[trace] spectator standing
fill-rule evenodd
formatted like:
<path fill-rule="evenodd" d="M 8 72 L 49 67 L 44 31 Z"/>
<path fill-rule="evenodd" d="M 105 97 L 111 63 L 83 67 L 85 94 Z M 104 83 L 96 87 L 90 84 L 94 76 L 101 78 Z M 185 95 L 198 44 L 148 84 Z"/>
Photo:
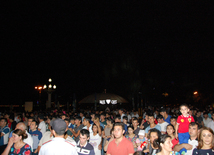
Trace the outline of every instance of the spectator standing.
<path fill-rule="evenodd" d="M 85 117 L 83 121 L 83 123 L 84 127 L 81 129 L 87 129 L 88 130 L 90 134 L 93 133 L 92 126 L 90 123 L 90 118 L 86 117 Z"/>
<path fill-rule="evenodd" d="M 135 110 L 133 114 L 132 115 L 132 119 L 134 117 L 139 118 L 138 112 L 136 111 Z"/>
<path fill-rule="evenodd" d="M 172 148 L 174 148 L 175 145 L 179 143 L 179 140 L 175 138 L 175 129 L 173 125 L 172 124 L 168 124 L 166 129 L 167 133 L 171 138 L 172 144 L 173 144 Z"/>
<path fill-rule="evenodd" d="M 9 121 L 11 122 L 11 126 L 10 130 L 15 130 L 15 128 L 17 123 L 18 122 L 14 121 L 14 116 L 12 115 L 9 116 Z"/>
<path fill-rule="evenodd" d="M 70 117 L 70 122 L 68 128 L 70 128 L 74 129 L 75 125 L 75 121 L 74 117 Z"/>
<path fill-rule="evenodd" d="M 102 143 L 102 139 L 100 135 L 98 133 L 98 128 L 96 124 L 93 124 L 92 129 L 93 129 L 93 133 L 90 133 L 90 137 L 89 142 L 93 147 L 94 149 L 95 155 L 101 155 Z"/>
<path fill-rule="evenodd" d="M 82 130 L 83 126 L 83 124 L 81 124 L 81 119 L 82 121 L 81 117 L 76 117 L 75 122 L 75 127 L 72 131 L 72 129 L 69 129 L 72 133 L 76 142 L 80 141 L 79 140 L 80 130 Z"/>
<path fill-rule="evenodd" d="M 161 131 L 161 127 L 160 126 L 155 124 L 155 119 L 153 115 L 151 114 L 149 114 L 148 118 L 149 116 L 149 123 L 150 125 L 145 129 L 146 137 L 150 129 L 154 129 L 155 128 L 160 131 Z"/>
<path fill-rule="evenodd" d="M 119 109 L 118 113 L 119 113 L 121 120 L 122 123 L 123 121 L 123 116 L 127 116 L 124 114 L 124 109 L 120 108 L 122 109 Z"/>
<path fill-rule="evenodd" d="M 107 139 L 110 138 L 111 138 L 111 131 L 113 127 L 114 122 L 110 117 L 108 118 L 107 119 L 107 124 L 104 129 L 104 131 L 102 135 L 102 136 L 104 139 L 103 140 L 105 145 Z"/>
<path fill-rule="evenodd" d="M 32 154 L 35 155 L 39 154 L 38 153 L 38 145 L 42 137 L 42 133 L 41 132 L 37 130 L 38 125 L 36 121 L 34 120 L 31 122 L 30 129 L 29 135 L 30 133 L 33 139 L 33 149 L 32 147 L 33 151 Z"/>
<path fill-rule="evenodd" d="M 8 140 L 10 129 L 7 125 L 7 119 L 5 118 L 1 118 L 0 121 L 0 154 L 2 150 L 4 150 L 8 142 Z"/>
<path fill-rule="evenodd" d="M 38 129 L 42 134 L 43 136 L 45 134 L 46 130 L 46 125 L 44 121 L 44 115 L 40 115 L 42 114 L 38 115 L 38 119 L 39 123 Z"/>
<path fill-rule="evenodd" d="M 35 119 L 33 117 L 29 117 L 28 120 L 27 127 L 27 131 L 30 132 L 30 126 L 31 122 Z"/>
<path fill-rule="evenodd" d="M 204 126 L 203 119 L 201 115 L 201 111 L 197 111 L 196 118 L 195 122 L 196 121 L 199 125 L 199 129 L 200 128 Z"/>
<path fill-rule="evenodd" d="M 117 122 L 119 123 L 115 123 L 114 128 L 113 135 L 114 133 L 115 139 L 110 142 L 107 149 L 107 155 L 133 155 L 134 151 L 135 153 L 134 148 L 132 142 L 131 142 L 122 135 L 125 133 L 124 126 L 124 125 L 125 124 Z"/>
<path fill-rule="evenodd" d="M 212 121 L 209 122 L 207 126 L 208 127 L 212 129 L 214 132 L 214 112 L 212 115 Z"/>
<path fill-rule="evenodd" d="M 160 114 L 163 116 L 163 120 L 168 123 L 170 124 L 170 121 L 171 115 L 168 115 L 165 108 L 161 108 L 160 110 Z"/>
<path fill-rule="evenodd" d="M 137 135 L 138 135 L 138 134 L 140 130 L 139 126 L 138 128 L 139 123 L 137 118 L 135 116 L 132 121 L 132 125 L 134 129 L 134 134 Z"/>
<path fill-rule="evenodd" d="M 101 113 L 100 116 L 100 121 L 105 127 L 107 125 L 105 117 L 105 113 Z"/>
<path fill-rule="evenodd" d="M 166 134 L 166 128 L 169 123 L 168 123 L 163 120 L 163 116 L 161 115 L 157 115 L 157 118 L 156 118 L 158 122 L 157 126 L 158 124 L 161 128 L 161 132 L 162 134 Z"/>
<path fill-rule="evenodd" d="M 88 130 L 84 129 L 83 128 L 80 132 L 80 136 L 79 140 L 77 144 L 77 149 L 78 155 L 86 155 L 84 154 L 91 155 L 95 155 L 94 149 L 92 145 L 91 144 L 87 142 L 90 138 L 90 134 Z"/>
<path fill-rule="evenodd" d="M 131 141 L 134 147 L 135 152 L 137 150 L 137 146 L 136 141 L 138 137 L 139 136 L 134 134 L 134 130 L 133 126 L 129 126 L 128 128 L 128 132 L 126 136 L 125 137 L 130 141 Z"/>
<path fill-rule="evenodd" d="M 211 123 L 212 119 L 208 117 L 208 112 L 204 112 L 206 113 L 203 113 L 204 118 L 203 119 L 204 126 L 205 126 L 206 128 L 209 123 L 210 121 Z"/>
<path fill-rule="evenodd" d="M 65 121 L 61 119 L 58 118 L 51 122 L 52 130 L 54 137 L 54 138 L 45 144 L 43 144 L 39 152 L 39 155 L 77 155 L 77 152 L 74 145 L 64 139 L 64 134 L 67 127 Z"/>

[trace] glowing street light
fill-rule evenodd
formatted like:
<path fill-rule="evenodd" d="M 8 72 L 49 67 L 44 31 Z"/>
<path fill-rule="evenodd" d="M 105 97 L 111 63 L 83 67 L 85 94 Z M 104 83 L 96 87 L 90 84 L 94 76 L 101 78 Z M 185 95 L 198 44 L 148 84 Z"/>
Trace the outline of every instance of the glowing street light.
<path fill-rule="evenodd" d="M 194 91 L 193 94 L 196 95 L 199 93 L 196 91 Z"/>
<path fill-rule="evenodd" d="M 52 92 L 54 92 L 56 88 L 56 85 L 52 85 L 51 81 L 52 83 L 52 79 L 50 77 L 48 80 L 49 84 L 46 85 L 46 83 L 43 87 L 43 89 L 45 89 L 47 91 L 48 95 L 48 102 L 46 104 L 46 108 L 50 108 L 51 106 L 51 96 Z"/>

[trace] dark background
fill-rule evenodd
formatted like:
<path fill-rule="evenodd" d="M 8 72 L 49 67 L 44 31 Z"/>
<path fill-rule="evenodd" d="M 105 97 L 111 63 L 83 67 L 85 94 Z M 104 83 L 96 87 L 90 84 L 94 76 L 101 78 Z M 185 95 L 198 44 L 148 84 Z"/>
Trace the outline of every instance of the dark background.
<path fill-rule="evenodd" d="M 214 76 L 213 71 L 213 60 L 214 56 L 213 51 L 213 24 L 212 6 L 206 2 L 198 3 L 179 3 L 162 1 L 158 2 L 129 1 L 103 2 L 80 1 L 57 2 L 22 2 L 10 4 L 3 4 L 3 8 L 0 14 L 1 26 L 0 24 L 1 38 L 1 79 L 0 89 L 1 93 L 0 104 L 22 104 L 26 101 L 32 101 L 36 102 L 38 99 L 38 92 L 33 88 L 39 84 L 44 85 L 51 76 L 53 83 L 57 85 L 57 90 L 53 95 L 55 99 L 61 100 L 61 103 L 72 102 L 74 92 L 78 102 L 86 96 L 96 92 L 101 93 L 105 89 L 109 92 L 120 95 L 130 101 L 132 97 L 137 98 L 140 91 L 145 102 L 153 104 L 159 103 L 164 104 L 171 103 L 194 102 L 211 104 L 213 101 L 213 80 Z M 195 100 L 193 94 L 194 90 L 199 92 L 199 98 Z M 42 103 L 47 99 L 47 94 L 42 91 Z M 169 97 L 162 97 L 164 92 L 168 93 Z"/>

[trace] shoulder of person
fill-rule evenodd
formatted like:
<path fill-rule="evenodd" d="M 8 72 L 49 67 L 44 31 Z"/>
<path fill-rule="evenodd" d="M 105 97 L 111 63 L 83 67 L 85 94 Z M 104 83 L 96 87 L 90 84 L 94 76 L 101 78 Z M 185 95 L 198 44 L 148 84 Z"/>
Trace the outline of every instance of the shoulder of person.
<path fill-rule="evenodd" d="M 52 140 L 50 140 L 42 144 L 43 145 L 50 143 Z"/>

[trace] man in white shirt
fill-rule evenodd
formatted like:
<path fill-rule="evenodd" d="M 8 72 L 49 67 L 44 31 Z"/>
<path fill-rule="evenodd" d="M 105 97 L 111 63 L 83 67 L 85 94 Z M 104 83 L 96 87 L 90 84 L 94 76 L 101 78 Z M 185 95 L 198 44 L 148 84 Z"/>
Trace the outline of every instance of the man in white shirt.
<path fill-rule="evenodd" d="M 207 126 L 209 123 L 210 121 L 211 123 L 212 119 L 208 117 L 208 112 L 206 112 L 202 115 L 204 116 L 203 121 L 205 127 L 207 127 Z"/>
<path fill-rule="evenodd" d="M 46 130 L 46 125 L 44 121 L 44 116 L 43 115 L 39 115 L 38 117 L 39 123 L 38 129 L 42 134 L 43 136 L 45 134 Z"/>
<path fill-rule="evenodd" d="M 87 129 L 91 135 L 92 132 L 93 133 L 92 129 L 92 125 L 90 123 L 90 118 L 86 117 L 85 117 L 83 121 L 83 123 L 84 127 L 81 129 Z"/>
<path fill-rule="evenodd" d="M 124 110 L 122 108 L 120 109 L 119 109 L 118 113 L 120 114 L 121 118 L 121 122 L 123 122 L 123 116 L 127 116 L 124 114 Z"/>
<path fill-rule="evenodd" d="M 213 120 L 208 123 L 207 127 L 211 128 L 214 132 L 214 114 L 213 112 L 212 117 Z"/>
<path fill-rule="evenodd" d="M 161 128 L 161 134 L 166 134 L 166 128 L 169 123 L 168 123 L 163 120 L 163 116 L 159 114 L 159 116 L 158 114 L 156 118 L 158 122 L 157 126 L 158 124 Z"/>

